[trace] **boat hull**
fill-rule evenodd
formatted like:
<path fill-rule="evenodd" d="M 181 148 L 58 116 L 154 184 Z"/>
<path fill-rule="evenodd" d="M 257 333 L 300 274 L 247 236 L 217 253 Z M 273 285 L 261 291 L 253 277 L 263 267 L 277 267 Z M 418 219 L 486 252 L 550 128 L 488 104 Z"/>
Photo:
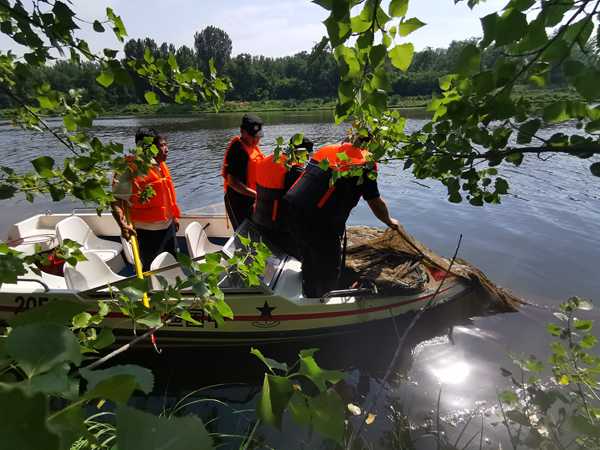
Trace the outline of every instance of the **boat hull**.
<path fill-rule="evenodd" d="M 426 306 L 430 308 L 456 300 L 466 294 L 470 287 L 466 283 L 450 276 L 436 295 L 434 290 L 404 296 L 386 297 L 341 297 L 327 300 L 307 299 L 303 302 L 294 301 L 272 294 L 234 295 L 226 299 L 234 313 L 234 318 L 220 326 L 200 310 L 192 311 L 192 315 L 201 325 L 197 325 L 178 319 L 174 320 L 155 333 L 162 346 L 230 346 L 297 341 L 359 332 L 363 325 L 376 323 L 412 313 Z M 83 301 L 75 292 L 49 292 L 44 293 L 20 295 L 0 293 L 0 323 L 9 324 L 21 314 L 54 301 Z M 113 329 L 119 341 L 128 341 L 135 337 L 131 320 L 120 312 L 111 312 L 103 324 Z M 89 311 L 93 313 L 98 301 L 111 301 L 105 298 L 84 298 L 84 302 L 89 303 Z M 143 327 L 138 327 L 137 334 L 143 332 Z"/>

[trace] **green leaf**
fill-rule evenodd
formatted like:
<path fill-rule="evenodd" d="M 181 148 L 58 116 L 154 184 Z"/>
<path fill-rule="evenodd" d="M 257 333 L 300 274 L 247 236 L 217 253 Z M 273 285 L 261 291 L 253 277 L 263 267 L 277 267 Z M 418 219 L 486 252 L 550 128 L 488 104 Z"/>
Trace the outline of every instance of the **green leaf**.
<path fill-rule="evenodd" d="M 411 18 L 404 21 L 399 25 L 398 30 L 399 35 L 404 37 L 408 35 L 422 27 L 426 24 L 415 17 L 416 18 Z"/>
<path fill-rule="evenodd" d="M 499 400 L 503 403 L 508 405 L 515 404 L 518 402 L 518 397 L 513 391 L 509 390 L 505 390 L 499 394 Z"/>
<path fill-rule="evenodd" d="M 525 13 L 515 10 L 509 10 L 504 14 L 497 17 L 495 25 L 495 35 L 496 45 L 500 46 L 510 44 L 518 40 L 525 35 L 528 25 Z"/>
<path fill-rule="evenodd" d="M 308 398 L 304 395 L 295 390 L 288 404 L 288 408 L 295 422 L 301 425 L 306 425 L 310 424 L 312 415 L 309 403 L 308 402 Z"/>
<path fill-rule="evenodd" d="M 481 60 L 481 55 L 479 50 L 474 44 L 469 44 L 462 50 L 459 56 L 457 64 L 457 73 L 464 76 L 469 76 L 479 72 L 480 68 Z"/>
<path fill-rule="evenodd" d="M 92 390 L 88 389 L 82 398 L 86 400 L 100 399 L 104 399 L 112 401 L 116 403 L 126 403 L 136 389 L 137 383 L 134 376 L 125 374 L 123 375 L 117 375 L 101 381 Z"/>
<path fill-rule="evenodd" d="M 483 38 L 480 44 L 482 48 L 486 48 L 492 42 L 496 39 L 498 18 L 499 18 L 496 13 L 492 13 L 480 19 L 482 27 L 484 34 Z"/>
<path fill-rule="evenodd" d="M 413 56 L 414 52 L 414 46 L 410 43 L 397 45 L 391 49 L 388 54 L 393 66 L 403 71 L 407 71 L 412 61 Z"/>
<path fill-rule="evenodd" d="M 33 377 L 20 383 L 19 386 L 30 393 L 40 393 L 59 396 L 64 393 L 70 392 L 71 381 L 78 385 L 77 381 L 69 379 L 68 374 L 70 369 L 68 364 L 56 365 L 52 370 L 42 374 L 33 376 Z"/>
<path fill-rule="evenodd" d="M 496 191 L 500 194 L 507 194 L 509 186 L 507 181 L 502 178 L 497 178 L 495 182 L 495 187 Z"/>
<path fill-rule="evenodd" d="M 352 101 L 354 94 L 354 90 L 353 92 L 354 86 L 351 80 L 344 80 L 339 83 L 338 88 L 338 97 L 341 104 Z"/>
<path fill-rule="evenodd" d="M 408 8 L 408 0 L 392 0 L 389 5 L 389 12 L 390 16 L 395 17 L 403 17 L 406 15 Z"/>
<path fill-rule="evenodd" d="M 63 117 L 63 122 L 67 130 L 72 132 L 76 131 L 78 127 L 77 122 L 75 118 L 72 114 L 68 114 Z"/>
<path fill-rule="evenodd" d="M 373 68 L 377 68 L 384 60 L 387 53 L 387 48 L 383 45 L 376 45 L 371 48 L 369 55 L 369 60 Z"/>
<path fill-rule="evenodd" d="M 525 144 L 530 143 L 533 137 L 539 129 L 541 125 L 541 121 L 538 119 L 531 119 L 520 126 L 517 138 L 517 144 Z"/>
<path fill-rule="evenodd" d="M 95 32 L 101 33 L 105 31 L 105 29 L 101 22 L 97 20 L 94 20 L 93 24 L 93 28 Z"/>
<path fill-rule="evenodd" d="M 262 361 L 273 374 L 275 373 L 274 370 L 275 369 L 285 372 L 289 371 L 286 363 L 282 363 L 272 359 L 265 357 L 259 350 L 255 348 L 251 348 L 250 353 L 254 355 Z"/>
<path fill-rule="evenodd" d="M 580 346 L 585 349 L 589 349 L 595 347 L 598 341 L 596 337 L 593 335 L 589 334 L 585 336 L 584 336 L 579 343 Z"/>
<path fill-rule="evenodd" d="M 72 445 L 81 438 L 87 435 L 88 431 L 84 422 L 85 418 L 83 410 L 81 407 L 70 407 L 59 414 L 54 416 L 48 420 L 48 425 L 51 431 L 58 435 L 60 439 L 60 446 L 61 450 L 72 450 L 76 448 Z"/>
<path fill-rule="evenodd" d="M 552 123 L 562 122 L 571 119 L 571 115 L 567 111 L 567 102 L 560 100 L 562 101 L 557 101 L 545 107 L 543 111 L 543 117 L 544 121 Z"/>
<path fill-rule="evenodd" d="M 54 164 L 54 159 L 48 156 L 43 156 L 35 159 L 31 161 L 31 162 L 35 169 L 38 174 L 43 177 L 48 178 L 54 176 L 52 171 Z"/>
<path fill-rule="evenodd" d="M 148 314 L 142 318 L 137 319 L 136 321 L 141 324 L 145 325 L 149 328 L 152 328 L 160 326 L 162 322 L 160 312 L 156 311 L 152 312 L 152 313 Z"/>
<path fill-rule="evenodd" d="M 257 411 L 260 418 L 265 422 L 281 430 L 282 415 L 293 392 L 292 382 L 288 378 L 269 374 L 265 374 L 261 396 L 259 400 Z"/>
<path fill-rule="evenodd" d="M 341 445 L 344 434 L 344 423 L 345 413 L 344 404 L 338 394 L 332 389 L 328 389 L 315 397 L 311 397 L 308 401 L 310 406 L 311 414 L 311 423 L 315 430 L 322 434 L 331 438 Z"/>
<path fill-rule="evenodd" d="M 148 394 L 152 391 L 154 383 L 154 377 L 152 373 L 149 369 L 140 366 L 127 364 L 129 365 L 119 365 L 111 367 L 107 369 L 99 370 L 91 370 L 84 368 L 80 370 L 81 375 L 88 381 L 88 391 L 92 390 L 103 381 L 118 376 L 127 375 L 133 377 L 136 383 L 136 388 Z"/>
<path fill-rule="evenodd" d="M 72 319 L 72 324 L 75 329 L 81 328 L 85 328 L 89 326 L 90 320 L 93 316 L 91 314 L 85 311 L 75 315 Z"/>
<path fill-rule="evenodd" d="M 125 27 L 120 16 L 115 15 L 114 11 L 109 7 L 107 7 L 106 12 L 108 18 L 113 24 L 113 30 L 117 39 L 121 42 L 123 42 L 124 38 L 127 34 Z"/>
<path fill-rule="evenodd" d="M 600 87 L 597 82 L 600 76 L 600 71 L 587 67 L 585 69 L 581 70 L 579 75 L 575 77 L 572 83 L 579 94 L 587 100 L 592 101 L 600 98 Z"/>
<path fill-rule="evenodd" d="M 51 109 L 55 108 L 58 104 L 58 102 L 52 98 L 47 96 L 38 96 L 37 99 L 41 108 L 47 109 Z"/>
<path fill-rule="evenodd" d="M 5 199 L 12 198 L 17 191 L 18 189 L 15 187 L 8 184 L 0 184 L 0 200 Z"/>
<path fill-rule="evenodd" d="M 305 353 L 300 353 L 300 366 L 298 373 L 310 379 L 323 393 L 327 388 L 327 383 L 331 383 L 334 384 L 344 379 L 345 377 L 344 373 L 339 371 L 327 370 L 320 368 L 316 362 L 312 353 Z"/>
<path fill-rule="evenodd" d="M 593 325 L 593 321 L 591 320 L 579 320 L 577 318 L 574 322 L 575 329 L 576 329 L 580 331 L 588 331 L 592 329 Z"/>
<path fill-rule="evenodd" d="M 103 70 L 100 74 L 96 79 L 97 83 L 106 88 L 108 88 L 113 83 L 114 79 L 114 75 L 112 71 L 108 70 Z"/>
<path fill-rule="evenodd" d="M 117 440 L 117 447 L 121 450 L 207 450 L 213 448 L 213 443 L 204 425 L 200 419 L 194 416 L 178 417 L 158 417 L 123 405 L 118 407 L 116 416 Z"/>
<path fill-rule="evenodd" d="M 74 334 L 66 327 L 50 323 L 35 323 L 14 328 L 6 340 L 6 352 L 15 359 L 20 368 L 30 377 L 50 370 L 56 365 L 69 362 L 79 365 L 82 358 L 79 343 Z"/>
<path fill-rule="evenodd" d="M 352 30 L 349 15 L 342 20 L 336 19 L 333 14 L 329 18 L 325 20 L 324 24 L 325 23 L 330 41 L 333 48 L 336 48 L 341 45 L 351 36 Z"/>
<path fill-rule="evenodd" d="M 48 411 L 47 398 L 41 394 L 28 395 L 18 388 L 8 389 L 0 386 L 0 434 L 2 438 L 0 448 L 8 450 L 59 450 L 59 438 L 48 429 L 46 422 Z"/>
<path fill-rule="evenodd" d="M 155 105 L 159 103 L 159 101 L 158 97 L 156 93 L 152 91 L 146 91 L 144 95 L 144 97 L 147 103 L 151 105 Z"/>
<path fill-rule="evenodd" d="M 600 162 L 595 162 L 590 166 L 590 170 L 593 175 L 599 177 L 600 177 Z"/>
<path fill-rule="evenodd" d="M 561 335 L 563 330 L 562 328 L 557 325 L 553 323 L 551 323 L 547 325 L 547 329 L 550 334 L 557 337 Z"/>

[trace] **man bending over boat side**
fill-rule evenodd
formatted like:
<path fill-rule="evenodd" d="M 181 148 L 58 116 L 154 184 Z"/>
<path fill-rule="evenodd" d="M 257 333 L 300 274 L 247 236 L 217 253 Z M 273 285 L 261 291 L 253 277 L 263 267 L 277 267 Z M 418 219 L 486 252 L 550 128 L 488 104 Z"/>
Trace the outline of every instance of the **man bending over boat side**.
<path fill-rule="evenodd" d="M 399 225 L 396 219 L 390 217 L 387 205 L 380 195 L 376 179 L 377 166 L 371 159 L 369 151 L 365 147 L 370 137 L 357 137 L 351 142 L 323 146 L 313 154 L 306 168 L 298 180 L 288 191 L 284 197 L 289 206 L 292 235 L 298 246 L 302 262 L 302 279 L 304 296 L 313 298 L 318 297 L 336 288 L 341 268 L 341 242 L 347 219 L 362 196 L 375 216 L 392 229 L 399 230 Z M 362 174 L 353 175 L 354 169 L 361 169 Z M 342 172 L 350 172 L 351 176 L 340 177 Z M 334 178 L 334 172 L 338 172 Z"/>
<path fill-rule="evenodd" d="M 132 162 L 131 170 L 121 174 L 115 174 L 113 182 L 113 194 L 117 200 L 112 205 L 112 213 L 120 228 L 122 236 L 128 241 L 132 234 L 136 235 L 139 243 L 140 251 L 140 257 L 144 271 L 149 270 L 151 262 L 159 254 L 166 251 L 175 256 L 177 251 L 176 234 L 179 228 L 180 209 L 177 204 L 176 195 L 173 182 L 166 162 L 168 154 L 168 145 L 166 139 L 153 129 L 138 129 L 135 138 L 137 146 L 146 146 L 154 144 L 158 150 L 153 163 L 146 175 L 134 176 L 135 168 Z M 155 194 L 146 199 L 143 198 L 148 191 L 151 187 Z"/>

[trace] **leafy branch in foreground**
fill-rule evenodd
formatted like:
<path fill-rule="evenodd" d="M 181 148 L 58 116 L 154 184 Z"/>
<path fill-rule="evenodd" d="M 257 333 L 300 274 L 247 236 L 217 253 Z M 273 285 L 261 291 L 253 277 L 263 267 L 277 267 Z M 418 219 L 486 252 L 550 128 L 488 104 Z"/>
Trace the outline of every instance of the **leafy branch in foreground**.
<path fill-rule="evenodd" d="M 465 196 L 473 206 L 499 202 L 509 191 L 509 184 L 496 167 L 503 163 L 520 165 L 526 154 L 559 153 L 585 158 L 600 154 L 600 145 L 597 132 L 600 128 L 600 108 L 593 102 L 600 97 L 597 79 L 600 72 L 591 59 L 582 60 L 580 55 L 588 51 L 595 27 L 593 19 L 599 12 L 600 1 L 591 0 L 555 2 L 510 0 L 501 12 L 488 15 L 482 19 L 483 37 L 478 44 L 465 45 L 456 63 L 456 71 L 440 78 L 441 96 L 433 98 L 428 107 L 434 118 L 415 133 L 405 133 L 405 119 L 397 112 L 387 108 L 389 87 L 387 71 L 392 67 L 405 72 L 410 66 L 414 52 L 412 44 L 395 42 L 425 25 L 419 19 L 407 18 L 408 0 L 391 0 L 386 14 L 379 0 L 314 0 L 331 13 L 325 23 L 340 73 L 335 121 L 354 119 L 354 134 L 361 136 L 371 134 L 374 138 L 369 146 L 374 161 L 405 160 L 404 169 L 410 169 L 418 179 L 435 178 L 447 187 L 449 201 L 460 202 Z M 563 71 L 569 86 L 581 96 L 582 100 L 555 100 L 546 105 L 539 118 L 537 107 L 516 87 L 531 84 L 539 88 L 545 88 L 552 71 Z M 544 128 L 568 121 L 576 121 L 578 130 L 569 134 L 560 131 L 544 138 Z M 489 67 L 482 67 L 482 52 L 493 47 L 501 56 Z M 592 175 L 600 175 L 600 161 L 589 165 Z M 347 45 L 351 37 L 356 38 L 353 45 Z M 469 6 L 474 7 L 478 2 L 469 0 Z"/>
<path fill-rule="evenodd" d="M 592 303 L 574 296 L 560 306 L 560 312 L 554 313 L 560 323 L 550 323 L 547 328 L 550 335 L 556 339 L 550 345 L 552 352 L 547 365 L 534 357 L 526 358 L 515 358 L 515 362 L 522 372 L 520 380 L 503 368 L 503 375 L 511 377 L 513 388 L 502 392 L 499 397 L 504 423 L 507 428 L 513 448 L 532 448 L 561 449 L 573 447 L 583 449 L 595 449 L 600 447 L 600 359 L 593 351 L 597 344 L 597 339 L 592 333 L 593 321 L 577 318 L 578 312 L 591 309 Z M 552 371 L 552 379 L 543 379 L 542 374 L 547 367 Z"/>

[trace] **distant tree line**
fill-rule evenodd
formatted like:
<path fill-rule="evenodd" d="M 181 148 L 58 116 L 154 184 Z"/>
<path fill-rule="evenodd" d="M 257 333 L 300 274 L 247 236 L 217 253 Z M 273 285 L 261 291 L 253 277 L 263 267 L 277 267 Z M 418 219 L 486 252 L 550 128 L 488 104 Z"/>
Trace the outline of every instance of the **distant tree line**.
<path fill-rule="evenodd" d="M 310 98 L 333 99 L 337 94 L 338 75 L 336 62 L 329 46 L 316 45 L 309 51 L 303 51 L 292 56 L 276 57 L 255 56 L 244 53 L 231 57 L 232 42 L 226 32 L 214 26 L 210 26 L 195 34 L 193 48 L 185 45 L 178 47 L 166 42 L 159 45 L 152 38 L 132 39 L 125 43 L 124 52 L 127 57 L 143 58 L 146 49 L 155 57 L 165 58 L 173 53 L 181 69 L 193 66 L 208 72 L 211 57 L 217 70 L 230 78 L 234 88 L 227 93 L 227 100 L 244 101 L 269 100 L 302 100 Z M 84 89 L 83 100 L 95 99 L 105 106 L 145 103 L 144 94 L 150 88 L 146 82 L 130 72 L 131 83 L 124 86 L 120 84 L 103 90 L 95 81 L 101 70 L 95 63 L 77 64 L 59 59 L 54 65 L 42 67 L 23 89 L 28 89 L 46 80 L 54 89 L 65 91 L 72 89 Z M 405 74 L 390 68 L 391 95 L 406 96 L 428 96 L 439 90 L 438 80 L 440 76 L 453 71 L 463 46 L 478 41 L 474 39 L 454 41 L 446 48 L 426 48 L 415 53 L 411 67 Z M 492 48 L 484 52 L 482 62 L 483 66 L 492 66 L 500 54 Z M 0 94 L 0 108 L 12 106 L 10 99 Z M 551 77 L 551 83 L 560 85 L 564 81 L 558 72 Z"/>

